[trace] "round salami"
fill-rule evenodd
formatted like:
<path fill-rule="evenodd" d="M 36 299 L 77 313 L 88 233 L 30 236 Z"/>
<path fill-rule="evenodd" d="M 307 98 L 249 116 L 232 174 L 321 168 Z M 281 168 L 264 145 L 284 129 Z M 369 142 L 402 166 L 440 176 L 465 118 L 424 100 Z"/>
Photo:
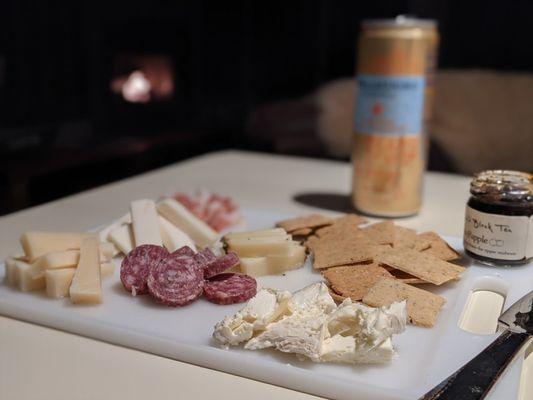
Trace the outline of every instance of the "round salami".
<path fill-rule="evenodd" d="M 203 269 L 205 268 L 211 263 L 215 262 L 217 259 L 216 255 L 212 252 L 210 248 L 206 247 L 201 251 L 197 253 L 194 255 L 194 259 L 198 267 Z"/>
<path fill-rule="evenodd" d="M 171 254 L 175 255 L 186 256 L 192 257 L 195 255 L 195 251 L 188 246 L 184 246 L 176 250 Z"/>
<path fill-rule="evenodd" d="M 185 255 L 179 255 L 171 254 L 150 271 L 147 282 L 149 292 L 156 301 L 172 307 L 184 306 L 200 296 L 204 287 L 203 270 L 198 268 L 193 258 Z"/>
<path fill-rule="evenodd" d="M 238 303 L 246 301 L 255 296 L 257 289 L 257 283 L 255 279 L 247 275 L 243 275 L 231 273 L 223 273 L 215 276 L 209 280 L 206 281 L 204 289 L 204 295 L 207 300 L 214 303 L 224 305 Z"/>
<path fill-rule="evenodd" d="M 163 246 L 151 245 L 148 244 L 139 246 L 132 250 L 123 260 L 121 264 L 120 278 L 126 290 L 131 292 L 133 296 L 139 295 L 147 293 L 147 280 L 150 270 L 159 264 L 161 260 L 169 255 L 168 251 Z"/>
<path fill-rule="evenodd" d="M 204 277 L 207 279 L 219 274 L 232 268 L 238 265 L 240 260 L 236 253 L 230 252 L 222 257 L 221 257 L 210 263 L 205 267 L 204 272 Z"/>

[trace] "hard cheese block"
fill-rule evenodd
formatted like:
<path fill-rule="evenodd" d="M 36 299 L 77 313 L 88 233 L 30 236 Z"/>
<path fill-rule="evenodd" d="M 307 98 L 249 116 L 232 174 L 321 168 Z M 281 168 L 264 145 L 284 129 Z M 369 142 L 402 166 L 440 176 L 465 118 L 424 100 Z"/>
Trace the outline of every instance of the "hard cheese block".
<path fill-rule="evenodd" d="M 46 292 L 49 297 L 54 298 L 69 297 L 69 289 L 75 274 L 76 268 L 64 268 L 62 269 L 54 269 L 46 270 L 44 274 L 46 287 Z M 100 267 L 101 275 L 103 277 L 112 275 L 114 271 L 114 263 L 102 263 Z"/>
<path fill-rule="evenodd" d="M 184 232 L 180 229 L 175 226 L 162 216 L 158 216 L 159 227 L 164 246 L 169 252 L 173 252 L 178 249 L 184 246 L 187 246 L 193 249 L 195 248 L 195 245 L 191 238 Z"/>
<path fill-rule="evenodd" d="M 60 251 L 71 249 L 79 249 L 82 241 L 84 239 L 91 236 L 90 234 L 78 233 L 63 233 L 43 232 L 33 231 L 31 232 L 26 232 L 21 236 L 20 241 L 26 256 L 30 262 L 35 260 L 38 257 L 49 252 Z"/>
<path fill-rule="evenodd" d="M 204 247 L 212 245 L 218 239 L 218 234 L 211 228 L 201 220 L 194 216 L 190 211 L 177 201 L 173 199 L 165 199 L 157 205 L 158 212 L 170 222 L 191 237 L 191 238 L 198 247 Z"/>
<path fill-rule="evenodd" d="M 301 267 L 305 261 L 305 247 L 296 245 L 291 248 L 288 256 L 272 256 L 249 258 L 246 257 L 240 258 L 240 268 L 241 272 L 254 277 L 269 275 L 280 274 L 287 271 Z"/>
<path fill-rule="evenodd" d="M 134 244 L 134 240 L 133 231 L 131 224 L 126 224 L 114 230 L 109 233 L 108 238 L 122 253 L 127 255 L 133 248 Z"/>
<path fill-rule="evenodd" d="M 160 230 L 155 203 L 154 201 L 141 199 L 131 202 L 130 209 L 131 207 L 132 223 L 135 246 L 150 244 L 161 246 L 162 244 L 162 240 Z"/>
<path fill-rule="evenodd" d="M 20 260 L 15 260 L 14 269 L 13 273 L 14 273 L 13 279 L 16 283 L 21 291 L 32 291 L 41 289 L 45 287 L 45 282 L 44 275 L 40 269 L 34 265 L 25 262 Z"/>
<path fill-rule="evenodd" d="M 77 303 L 84 303 L 88 304 L 101 303 L 102 301 L 101 275 L 100 268 L 100 258 L 99 243 L 98 238 L 94 236 L 83 240 L 80 251 L 80 260 L 71 284 L 69 292 L 72 302 Z"/>
<path fill-rule="evenodd" d="M 292 247 L 299 244 L 291 240 L 290 234 L 285 237 L 282 236 L 278 237 L 262 237 L 244 238 L 228 239 L 227 242 L 230 249 L 238 254 L 239 257 L 262 257 L 275 255 L 276 256 L 289 256 Z"/>
<path fill-rule="evenodd" d="M 243 238 L 264 237 L 270 237 L 272 236 L 277 237 L 281 236 L 283 237 L 287 237 L 287 232 L 282 228 L 274 228 L 272 229 L 258 230 L 254 231 L 242 232 L 237 232 L 229 233 L 225 235 L 225 239 L 227 240 Z"/>

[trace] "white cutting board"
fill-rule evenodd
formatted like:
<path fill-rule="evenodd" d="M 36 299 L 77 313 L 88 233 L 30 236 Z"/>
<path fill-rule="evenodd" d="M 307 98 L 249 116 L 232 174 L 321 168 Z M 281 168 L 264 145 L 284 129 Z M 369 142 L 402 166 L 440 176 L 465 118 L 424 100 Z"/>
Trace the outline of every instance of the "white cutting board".
<path fill-rule="evenodd" d="M 123 288 L 119 278 L 119 259 L 114 276 L 103 281 L 104 303 L 97 306 L 72 305 L 68 299 L 48 299 L 43 292 L 24 293 L 0 283 L 0 314 L 191 363 L 329 398 L 367 400 L 416 399 L 474 356 L 498 335 L 478 336 L 460 330 L 457 325 L 463 306 L 474 283 L 480 276 L 496 276 L 507 282 L 510 287 L 504 309 L 533 288 L 533 265 L 509 269 L 486 267 L 476 264 L 470 266 L 459 283 L 449 284 L 435 291 L 448 300 L 433 329 L 410 326 L 393 340 L 399 356 L 391 364 L 372 366 L 356 366 L 300 362 L 293 356 L 269 350 L 248 351 L 238 348 L 223 350 L 216 347 L 211 340 L 213 326 L 225 316 L 235 312 L 244 305 L 219 306 L 201 299 L 183 308 L 170 308 L 154 303 L 149 296 L 132 297 Z M 321 275 L 313 270 L 308 261 L 303 268 L 283 275 L 258 278 L 258 287 L 270 287 L 294 291 L 321 280 Z M 522 359 L 518 358 L 497 384 L 488 398 L 494 400 L 512 400 L 517 398 Z M 244 210 L 248 230 L 272 227 L 275 222 L 289 216 L 261 210 Z M 462 250 L 461 239 L 447 238 L 454 248 Z M 5 273 L 3 266 L 0 270 L 0 279 Z"/>

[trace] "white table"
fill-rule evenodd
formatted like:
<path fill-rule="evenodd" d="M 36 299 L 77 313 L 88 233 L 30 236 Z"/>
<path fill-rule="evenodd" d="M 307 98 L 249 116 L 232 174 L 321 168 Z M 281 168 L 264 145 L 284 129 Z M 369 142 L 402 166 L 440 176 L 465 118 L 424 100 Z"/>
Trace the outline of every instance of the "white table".
<path fill-rule="evenodd" d="M 13 400 L 38 398 L 42 400 L 112 399 L 145 400 L 222 398 L 247 399 L 310 399 L 316 397 L 212 370 L 46 328 L 0 316 L 0 399 Z M 182 191 L 205 188 L 233 197 L 242 207 L 273 209 L 285 212 L 303 213 L 315 209 L 295 201 L 293 196 L 308 193 L 349 194 L 351 166 L 347 163 L 278 156 L 238 151 L 223 151 L 202 156 L 164 168 L 0 218 L 0 256 L 4 258 L 18 249 L 18 238 L 24 231 L 32 229 L 75 231 L 84 230 L 109 221 L 125 213 L 131 200 L 139 198 L 155 198 L 174 189 Z M 462 236 L 464 207 L 468 197 L 469 178 L 449 174 L 427 173 L 424 195 L 424 207 L 418 216 L 401 220 L 402 225 L 422 230 L 437 230 L 440 234 Z"/>

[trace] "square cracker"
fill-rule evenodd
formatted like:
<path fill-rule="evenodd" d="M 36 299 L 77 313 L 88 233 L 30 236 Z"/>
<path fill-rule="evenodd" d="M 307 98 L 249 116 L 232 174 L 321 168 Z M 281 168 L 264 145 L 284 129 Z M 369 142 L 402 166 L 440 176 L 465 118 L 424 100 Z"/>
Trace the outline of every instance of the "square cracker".
<path fill-rule="evenodd" d="M 342 296 L 335 292 L 332 288 L 328 286 L 328 290 L 330 295 L 335 302 L 338 303 L 342 303 L 347 297 Z"/>
<path fill-rule="evenodd" d="M 408 319 L 412 324 L 424 327 L 434 327 L 438 315 L 446 300 L 442 297 L 422 289 L 411 286 L 394 279 L 382 278 L 373 286 L 363 298 L 363 302 L 368 305 L 374 307 L 388 306 L 394 302 L 406 300 Z"/>
<path fill-rule="evenodd" d="M 456 260 L 461 258 L 459 254 L 449 246 L 447 242 L 442 239 L 439 235 L 434 232 L 425 232 L 418 235 L 418 237 L 429 242 L 430 246 L 422 251 L 426 254 L 430 254 L 436 257 L 445 261 L 449 261 Z"/>
<path fill-rule="evenodd" d="M 296 236 L 307 236 L 314 232 L 312 228 L 301 228 L 290 232 L 291 235 Z"/>
<path fill-rule="evenodd" d="M 346 235 L 350 233 L 359 232 L 360 230 L 359 225 L 366 223 L 367 221 L 366 219 L 356 214 L 348 214 L 344 216 L 334 220 L 332 225 L 320 228 L 316 230 L 315 234 L 319 237 L 324 237 L 331 234 L 338 235 Z"/>
<path fill-rule="evenodd" d="M 395 224 L 391 221 L 383 221 L 381 222 L 372 224 L 362 229 L 362 233 L 368 240 L 373 242 L 377 244 L 393 244 L 395 237 Z"/>
<path fill-rule="evenodd" d="M 275 225 L 278 227 L 284 228 L 287 232 L 291 233 L 298 230 L 306 228 L 315 228 L 333 224 L 333 219 L 329 217 L 323 215 L 317 214 L 311 214 L 309 215 L 280 221 Z"/>
<path fill-rule="evenodd" d="M 326 269 L 322 274 L 327 281 L 332 290 L 337 294 L 343 297 L 349 297 L 354 301 L 360 301 L 373 285 L 383 277 L 394 278 L 389 272 L 375 263 L 371 264 L 362 264 L 336 267 Z"/>
<path fill-rule="evenodd" d="M 326 246 L 320 245 L 313 247 L 314 259 L 313 266 L 315 269 L 319 269 L 371 261 L 375 260 L 380 253 L 390 250 L 390 247 L 386 245 L 370 245 L 365 243 L 360 246 L 355 245 L 349 242 L 339 242 L 334 246 L 330 245 Z"/>
<path fill-rule="evenodd" d="M 379 253 L 378 258 L 379 262 L 399 270 L 436 285 L 440 285 L 451 280 L 455 280 L 459 279 L 461 274 L 465 268 L 444 261 L 432 255 L 409 249 L 401 249 L 399 250 L 393 249 L 387 252 Z"/>
<path fill-rule="evenodd" d="M 398 280 L 404 283 L 414 285 L 423 284 L 427 284 L 428 282 L 404 272 L 396 269 L 387 269 L 392 276 Z"/>
<path fill-rule="evenodd" d="M 395 225 L 394 228 L 394 235 L 393 248 L 399 249 L 400 248 L 406 248 L 413 249 L 416 247 L 418 240 L 418 235 L 414 229 L 406 228 L 401 226 Z"/>

